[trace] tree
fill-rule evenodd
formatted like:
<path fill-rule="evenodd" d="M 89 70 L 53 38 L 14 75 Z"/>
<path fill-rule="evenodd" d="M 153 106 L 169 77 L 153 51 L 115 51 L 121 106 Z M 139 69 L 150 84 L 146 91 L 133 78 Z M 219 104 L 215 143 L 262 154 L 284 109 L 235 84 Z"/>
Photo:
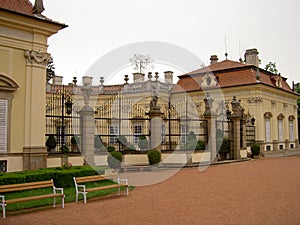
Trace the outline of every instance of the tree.
<path fill-rule="evenodd" d="M 136 54 L 131 58 L 130 57 L 130 62 L 134 68 L 137 72 L 141 73 L 145 72 L 145 70 L 150 68 L 153 61 L 150 57 L 149 55 L 145 56 L 146 55 Z"/>
<path fill-rule="evenodd" d="M 265 66 L 265 70 L 275 74 L 278 74 L 279 73 L 275 62 L 270 62 Z"/>
<path fill-rule="evenodd" d="M 46 77 L 47 81 L 50 81 L 55 75 L 55 70 L 54 72 L 55 68 L 53 58 L 51 55 L 50 58 L 47 64 L 46 73 Z"/>

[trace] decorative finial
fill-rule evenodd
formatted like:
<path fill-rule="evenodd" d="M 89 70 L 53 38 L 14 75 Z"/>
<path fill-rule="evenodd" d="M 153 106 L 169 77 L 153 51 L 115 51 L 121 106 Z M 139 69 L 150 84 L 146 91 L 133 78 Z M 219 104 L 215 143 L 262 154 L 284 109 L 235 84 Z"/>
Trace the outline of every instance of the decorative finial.
<path fill-rule="evenodd" d="M 35 0 L 35 3 L 33 9 L 33 13 L 37 16 L 45 17 L 41 14 L 45 9 L 43 5 L 43 0 Z"/>
<path fill-rule="evenodd" d="M 155 78 L 157 81 L 159 77 L 159 73 L 157 72 L 155 72 Z"/>
<path fill-rule="evenodd" d="M 226 51 L 225 56 L 225 57 L 227 61 L 228 54 Z"/>

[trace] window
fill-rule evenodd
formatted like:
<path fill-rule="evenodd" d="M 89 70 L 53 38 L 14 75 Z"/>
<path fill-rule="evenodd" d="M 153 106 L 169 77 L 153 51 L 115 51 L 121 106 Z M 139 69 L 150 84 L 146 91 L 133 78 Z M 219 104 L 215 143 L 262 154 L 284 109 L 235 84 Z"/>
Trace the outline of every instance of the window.
<path fill-rule="evenodd" d="M 8 101 L 6 100 L 0 99 L 0 152 L 7 152 L 7 111 Z"/>
<path fill-rule="evenodd" d="M 110 144 L 116 144 L 117 142 L 117 137 L 119 133 L 119 130 L 117 126 L 110 126 Z"/>
<path fill-rule="evenodd" d="M 0 172 L 7 172 L 7 160 L 0 160 Z"/>
<path fill-rule="evenodd" d="M 161 143 L 164 144 L 165 144 L 165 137 L 164 139 L 165 135 L 165 124 L 162 124 L 161 127 Z"/>
<path fill-rule="evenodd" d="M 266 137 L 266 143 L 270 143 L 271 141 L 271 132 L 270 119 L 265 119 L 265 129 L 266 135 L 265 133 Z"/>
<path fill-rule="evenodd" d="M 279 142 L 283 142 L 283 138 L 284 140 L 283 135 L 283 120 L 278 120 L 278 138 Z"/>
<path fill-rule="evenodd" d="M 181 133 L 181 144 L 186 144 L 187 133 L 187 129 L 186 125 L 181 125 L 181 130 L 180 128 L 181 132 L 180 135 Z"/>
<path fill-rule="evenodd" d="M 63 127 L 62 126 L 58 126 L 56 129 L 57 143 L 58 145 L 62 145 L 60 144 L 65 143 L 65 137 L 62 136 Z"/>
<path fill-rule="evenodd" d="M 134 143 L 137 144 L 138 142 L 139 135 L 143 134 L 142 133 L 142 126 L 140 125 L 135 125 L 134 128 L 134 136 L 135 134 L 134 139 Z"/>

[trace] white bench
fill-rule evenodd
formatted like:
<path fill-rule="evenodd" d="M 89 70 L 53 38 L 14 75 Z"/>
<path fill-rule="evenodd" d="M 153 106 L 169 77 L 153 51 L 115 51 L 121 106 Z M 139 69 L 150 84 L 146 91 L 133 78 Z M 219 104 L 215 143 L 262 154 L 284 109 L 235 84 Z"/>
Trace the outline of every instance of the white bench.
<path fill-rule="evenodd" d="M 64 198 L 65 196 L 63 192 L 63 188 L 56 188 L 54 185 L 53 180 L 48 180 L 50 181 L 44 181 L 25 183 L 17 184 L 1 185 L 0 188 L 0 193 L 3 195 L 0 195 L 0 201 L 1 199 L 0 206 L 2 207 L 3 213 L 3 218 L 7 217 L 6 216 L 6 212 L 5 208 L 7 204 L 11 204 L 13 203 L 29 201 L 33 200 L 37 200 L 47 198 L 52 198 L 54 199 L 53 206 L 54 208 L 56 204 L 56 197 L 61 197 L 62 201 L 62 208 L 64 208 Z M 11 199 L 5 199 L 5 193 L 12 192 L 28 190 L 44 188 L 48 188 L 46 187 L 53 187 L 53 193 L 46 194 L 19 198 Z M 61 192 L 59 193 L 55 192 L 57 191 Z"/>
<path fill-rule="evenodd" d="M 127 179 L 121 179 L 115 174 L 112 175 L 97 175 L 81 177 L 73 177 L 76 193 L 76 202 L 78 202 L 78 194 L 82 194 L 84 198 L 84 203 L 88 202 L 87 201 L 87 197 L 86 196 L 88 192 L 91 192 L 100 190 L 104 190 L 114 188 L 118 188 L 118 194 L 120 194 L 121 187 L 125 187 L 125 193 L 127 197 L 129 192 L 128 187 L 129 187 Z M 117 183 L 103 186 L 99 186 L 90 188 L 87 188 L 85 184 L 82 183 L 93 182 L 94 182 L 106 180 L 114 180 L 115 178 L 116 182 Z"/>

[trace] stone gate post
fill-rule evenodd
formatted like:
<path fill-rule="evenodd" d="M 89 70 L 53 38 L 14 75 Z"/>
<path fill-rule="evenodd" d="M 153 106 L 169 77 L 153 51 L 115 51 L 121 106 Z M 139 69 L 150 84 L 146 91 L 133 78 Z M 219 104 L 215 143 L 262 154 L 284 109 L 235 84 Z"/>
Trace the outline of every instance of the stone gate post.
<path fill-rule="evenodd" d="M 160 106 L 157 105 L 158 97 L 156 96 L 154 96 L 150 103 L 150 109 L 148 113 L 145 114 L 148 115 L 150 120 L 150 149 L 156 149 L 159 151 L 161 151 L 161 143 L 162 139 L 161 138 L 161 134 L 162 118 L 163 114 L 160 110 Z"/>
<path fill-rule="evenodd" d="M 207 94 L 204 99 L 205 104 L 205 108 L 204 117 L 207 121 L 207 131 L 208 137 L 207 148 L 209 151 L 211 155 L 210 156 L 210 161 L 212 162 L 217 160 L 217 155 L 216 136 L 216 116 L 212 111 L 212 105 L 214 100 L 211 98 L 209 94 Z"/>
<path fill-rule="evenodd" d="M 243 112 L 243 109 L 240 104 L 240 100 L 237 100 L 235 96 L 234 96 L 232 101 L 231 102 L 232 109 L 232 113 L 230 117 L 232 121 L 233 137 L 233 154 L 231 155 L 232 159 L 239 159 L 240 157 L 240 151 L 241 145 L 240 147 L 241 141 L 241 135 L 240 131 L 241 127 L 241 120 Z"/>
<path fill-rule="evenodd" d="M 81 142 L 81 151 L 84 157 L 84 164 L 93 166 L 94 164 L 94 142 L 95 128 L 94 117 L 94 113 L 93 109 L 89 106 L 89 100 L 92 90 L 89 84 L 85 83 L 84 82 L 84 86 L 81 89 L 81 90 L 83 94 L 84 102 L 84 106 L 80 111 L 80 125 L 82 141 Z"/>

